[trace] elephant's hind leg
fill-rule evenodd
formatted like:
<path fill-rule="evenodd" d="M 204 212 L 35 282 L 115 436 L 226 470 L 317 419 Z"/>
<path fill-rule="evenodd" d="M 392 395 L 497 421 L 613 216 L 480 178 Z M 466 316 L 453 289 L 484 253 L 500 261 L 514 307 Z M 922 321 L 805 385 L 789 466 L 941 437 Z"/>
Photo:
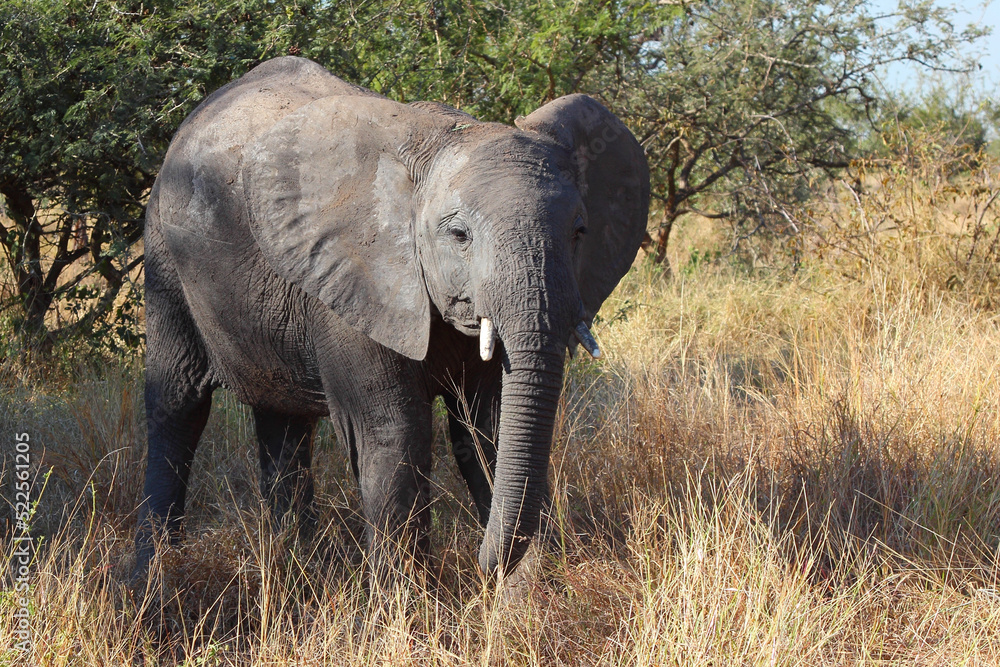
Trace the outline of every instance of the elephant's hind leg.
<path fill-rule="evenodd" d="M 298 530 L 310 533 L 315 526 L 316 519 L 312 504 L 314 492 L 314 486 L 310 468 L 314 434 L 317 420 L 314 418 L 281 414 L 255 407 L 253 411 L 258 443 L 261 469 L 260 484 L 261 494 L 269 506 L 273 518 L 279 526 L 291 511 Z"/>
<path fill-rule="evenodd" d="M 148 370 L 145 398 L 147 412 L 148 444 L 147 466 L 143 494 L 144 500 L 140 509 L 139 528 L 136 539 L 136 574 L 144 572 L 155 551 L 154 542 L 164 530 L 172 543 L 178 539 L 185 510 L 186 491 L 192 462 L 198 441 L 208 419 L 211 403 L 211 393 L 185 392 L 169 382 L 151 380 Z"/>
<path fill-rule="evenodd" d="M 449 433 L 455 458 L 461 473 L 466 481 L 476 507 L 481 525 L 485 527 L 488 521 L 492 502 L 492 485 L 497 456 L 494 431 L 495 415 L 498 409 L 499 396 L 494 392 L 483 396 L 471 396 L 461 401 L 452 394 L 445 394 L 444 399 L 448 409 Z"/>
<path fill-rule="evenodd" d="M 147 466 L 136 543 L 136 564 L 134 579 L 144 577 L 155 550 L 155 543 L 164 530 L 172 541 L 177 539 L 185 509 L 185 499 L 190 470 L 196 447 L 209 416 L 213 386 L 210 377 L 208 360 L 173 271 L 163 260 L 164 251 L 155 230 L 147 234 L 146 293 L 147 345 L 145 380 L 145 402 L 148 438 Z"/>

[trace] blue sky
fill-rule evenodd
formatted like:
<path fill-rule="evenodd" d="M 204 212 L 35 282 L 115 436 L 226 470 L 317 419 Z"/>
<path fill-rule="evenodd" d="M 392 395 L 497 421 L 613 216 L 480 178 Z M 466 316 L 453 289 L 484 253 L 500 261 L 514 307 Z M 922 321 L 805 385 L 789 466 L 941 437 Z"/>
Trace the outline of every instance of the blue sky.
<path fill-rule="evenodd" d="M 995 0 L 985 5 L 982 0 L 955 4 L 939 1 L 935 4 L 942 7 L 950 6 L 959 8 L 955 18 L 957 27 L 962 28 L 968 25 L 990 26 L 993 30 L 993 34 L 983 39 L 974 47 L 966 51 L 969 55 L 977 57 L 982 68 L 974 77 L 972 85 L 980 91 L 996 92 L 1000 87 L 1000 0 Z M 902 90 L 913 93 L 920 80 L 920 68 L 915 65 L 901 65 L 893 67 L 883 74 L 883 83 L 891 90 Z M 891 13 L 897 6 L 897 0 L 871 0 L 872 11 L 878 13 Z"/>

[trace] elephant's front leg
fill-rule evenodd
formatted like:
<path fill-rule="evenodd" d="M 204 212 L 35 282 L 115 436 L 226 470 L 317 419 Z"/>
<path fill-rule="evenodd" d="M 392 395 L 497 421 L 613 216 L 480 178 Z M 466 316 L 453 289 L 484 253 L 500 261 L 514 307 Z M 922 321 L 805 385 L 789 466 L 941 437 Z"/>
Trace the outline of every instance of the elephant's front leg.
<path fill-rule="evenodd" d="M 414 556 L 419 564 L 427 554 L 429 517 L 432 423 L 429 393 L 422 364 L 406 358 L 371 341 L 334 319 L 331 323 L 329 338 L 319 340 L 317 356 L 321 362 L 321 375 L 338 441 L 344 445 L 359 483 L 366 524 L 366 534 L 373 589 L 388 585 L 408 568 Z"/>
<path fill-rule="evenodd" d="M 270 507 L 272 517 L 279 526 L 292 511 L 296 528 L 306 534 L 311 533 L 317 521 L 312 505 L 314 486 L 310 468 L 313 440 L 316 422 L 315 418 L 275 413 L 255 407 L 253 412 L 259 447 L 261 494 Z"/>
<path fill-rule="evenodd" d="M 413 564 L 423 565 L 428 553 L 429 506 L 430 498 L 429 478 L 431 467 L 431 441 L 430 408 L 428 404 L 425 416 L 409 415 L 403 420 L 369 425 L 362 437 L 357 457 L 359 481 L 367 525 L 366 532 L 369 545 L 373 579 L 377 586 L 387 586 Z"/>

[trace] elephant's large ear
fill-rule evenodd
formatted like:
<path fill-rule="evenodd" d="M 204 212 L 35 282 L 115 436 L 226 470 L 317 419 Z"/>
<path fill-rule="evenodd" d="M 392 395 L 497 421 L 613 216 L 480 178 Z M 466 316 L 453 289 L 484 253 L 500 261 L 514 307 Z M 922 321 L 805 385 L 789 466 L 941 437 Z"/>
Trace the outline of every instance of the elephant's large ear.
<path fill-rule="evenodd" d="M 575 94 L 558 98 L 515 122 L 519 129 L 547 135 L 572 153 L 576 173 L 571 174 L 581 191 L 587 212 L 587 230 L 576 256 L 576 273 L 588 320 L 593 317 L 632 264 L 646 230 L 650 194 L 648 165 L 643 149 L 625 125 L 602 105 L 586 95 Z"/>
<path fill-rule="evenodd" d="M 250 227 L 267 262 L 276 273 L 328 305 L 338 316 L 376 341 L 416 360 L 426 356 L 430 325 L 429 299 L 417 261 L 412 222 L 413 183 L 400 155 L 401 148 L 418 142 L 420 129 L 427 126 L 426 113 L 380 97 L 337 96 L 320 99 L 287 116 L 244 150 L 242 172 Z"/>

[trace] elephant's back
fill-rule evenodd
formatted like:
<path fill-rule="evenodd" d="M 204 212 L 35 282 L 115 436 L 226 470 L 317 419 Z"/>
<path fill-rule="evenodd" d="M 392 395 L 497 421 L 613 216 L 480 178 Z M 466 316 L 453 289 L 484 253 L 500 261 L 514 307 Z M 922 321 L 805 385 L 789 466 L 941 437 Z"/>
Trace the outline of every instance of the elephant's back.
<path fill-rule="evenodd" d="M 368 92 L 336 77 L 315 62 L 295 57 L 282 57 L 264 63 L 210 95 L 185 120 L 173 138 L 158 177 L 160 218 L 172 225 L 207 238 L 226 237 L 234 231 L 228 227 L 240 212 L 231 208 L 242 204 L 239 169 L 243 148 L 284 117 L 315 100 L 328 96 L 359 95 Z"/>
<path fill-rule="evenodd" d="M 282 118 L 308 103 L 324 97 L 335 96 L 375 95 L 369 91 L 340 79 L 315 62 L 302 58 L 287 56 L 266 61 L 208 96 L 182 123 L 172 143 L 171 152 L 177 146 L 179 150 L 192 141 L 204 148 L 206 143 L 228 149 L 236 145 L 242 146 L 255 140 L 260 134 Z"/>
<path fill-rule="evenodd" d="M 301 107 L 325 96 L 357 94 L 356 89 L 313 62 L 297 58 L 279 58 L 265 63 L 208 97 L 184 122 L 174 138 L 151 195 L 146 238 L 163 240 L 151 247 L 158 265 L 169 266 L 205 345 L 215 380 L 235 391 L 246 403 L 279 409 L 312 409 L 325 405 L 311 352 L 305 323 L 308 301 L 300 291 L 274 275 L 263 259 L 247 224 L 239 168 L 243 149 L 276 122 Z"/>

